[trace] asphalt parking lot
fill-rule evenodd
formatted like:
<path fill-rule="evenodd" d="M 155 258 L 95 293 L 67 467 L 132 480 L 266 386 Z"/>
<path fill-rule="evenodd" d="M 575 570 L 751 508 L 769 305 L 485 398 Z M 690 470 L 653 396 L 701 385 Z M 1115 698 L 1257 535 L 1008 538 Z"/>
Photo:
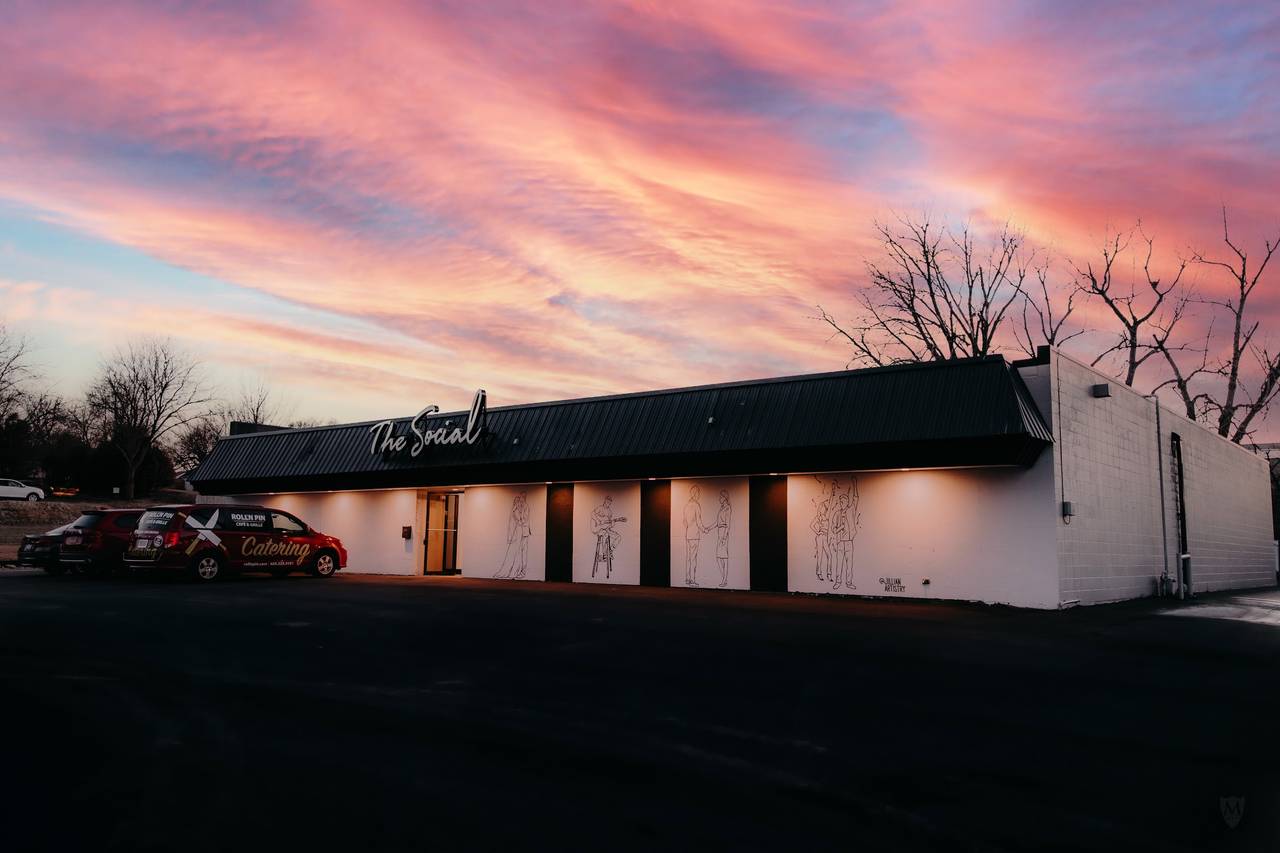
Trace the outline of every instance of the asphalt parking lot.
<path fill-rule="evenodd" d="M 741 593 L 341 576 L 330 581 L 248 577 L 202 587 L 177 582 L 95 581 L 0 572 L 0 675 L 4 708 L 1 809 L 7 850 L 49 850 L 423 849 L 443 845 L 472 849 L 675 849 L 1250 850 L 1280 848 L 1280 782 L 1275 771 L 1280 599 L 1275 590 L 1207 597 L 1195 605 L 1170 608 L 1155 602 L 1047 613 L 959 605 L 839 600 Z M 1244 814 L 1233 830 L 1222 814 L 1226 797 L 1244 797 Z"/>

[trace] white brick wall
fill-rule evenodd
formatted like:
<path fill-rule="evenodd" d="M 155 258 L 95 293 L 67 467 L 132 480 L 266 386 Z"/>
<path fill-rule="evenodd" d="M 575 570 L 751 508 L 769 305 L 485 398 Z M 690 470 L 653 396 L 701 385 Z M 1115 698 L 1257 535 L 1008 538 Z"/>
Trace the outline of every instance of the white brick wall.
<path fill-rule="evenodd" d="M 1193 592 L 1272 585 L 1276 582 L 1270 495 L 1268 463 L 1262 457 L 1242 449 L 1180 415 L 1164 410 L 1162 414 L 1168 495 L 1171 572 L 1176 573 L 1177 548 L 1175 506 L 1172 496 L 1173 470 L 1168 453 L 1170 433 L 1175 432 L 1181 437 L 1185 480 L 1192 586 Z"/>
<path fill-rule="evenodd" d="M 1054 462 L 1059 501 L 1071 501 L 1075 513 L 1069 524 L 1059 520 L 1057 543 L 1061 600 L 1095 603 L 1153 595 L 1165 565 L 1166 542 L 1170 575 L 1177 576 L 1177 539 L 1168 433 L 1175 431 L 1182 436 L 1194 590 L 1261 586 L 1275 583 L 1270 514 L 1270 486 L 1266 461 L 1162 407 L 1160 436 L 1157 440 L 1155 403 L 1114 380 L 1056 351 L 1051 366 L 1053 385 L 1050 404 L 1055 435 Z M 1111 386 L 1110 398 L 1093 398 L 1089 388 L 1104 381 Z M 1166 527 L 1162 530 L 1159 468 L 1165 477 Z"/>

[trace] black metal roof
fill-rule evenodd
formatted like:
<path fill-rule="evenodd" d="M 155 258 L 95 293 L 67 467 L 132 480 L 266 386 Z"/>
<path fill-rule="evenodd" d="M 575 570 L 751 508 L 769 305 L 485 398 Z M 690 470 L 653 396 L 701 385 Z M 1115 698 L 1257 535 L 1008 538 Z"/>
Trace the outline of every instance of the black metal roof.
<path fill-rule="evenodd" d="M 372 453 L 374 422 L 250 433 L 221 438 L 210 456 L 189 478 L 207 494 L 659 477 L 835 470 L 1031 464 L 1053 438 L 1017 373 L 999 355 L 984 358 L 815 374 L 503 407 L 488 409 L 487 434 L 474 445 L 427 446 L 417 458 Z M 463 426 L 467 412 L 452 412 L 423 419 L 426 429 Z M 408 417 L 396 421 L 396 432 L 408 432 Z"/>

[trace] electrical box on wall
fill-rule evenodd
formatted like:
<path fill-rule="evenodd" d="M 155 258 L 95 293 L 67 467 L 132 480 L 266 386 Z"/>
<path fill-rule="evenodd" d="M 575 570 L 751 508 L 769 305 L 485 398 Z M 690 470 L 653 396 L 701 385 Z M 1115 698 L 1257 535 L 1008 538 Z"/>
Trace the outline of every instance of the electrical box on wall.
<path fill-rule="evenodd" d="M 402 526 L 402 530 L 401 535 L 402 539 L 406 540 L 410 540 L 412 537 L 412 526 Z"/>

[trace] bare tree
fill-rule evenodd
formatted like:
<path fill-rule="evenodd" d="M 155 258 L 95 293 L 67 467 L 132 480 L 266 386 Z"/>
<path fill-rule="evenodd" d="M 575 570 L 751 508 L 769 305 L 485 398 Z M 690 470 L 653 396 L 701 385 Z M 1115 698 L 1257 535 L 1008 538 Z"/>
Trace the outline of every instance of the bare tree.
<path fill-rule="evenodd" d="M 193 420 L 177 433 L 169 448 L 179 471 L 188 472 L 195 469 L 210 456 L 219 438 L 229 434 L 232 422 L 246 423 L 257 426 L 266 425 L 283 418 L 286 411 L 266 382 L 260 381 L 252 387 L 242 385 L 237 399 Z"/>
<path fill-rule="evenodd" d="M 1170 387 L 1177 395 L 1184 408 L 1185 416 L 1192 420 L 1199 420 L 1205 413 L 1208 393 L 1196 390 L 1202 385 L 1201 377 L 1214 373 L 1209 364 L 1209 354 L 1212 343 L 1213 327 L 1210 323 L 1202 346 L 1194 349 L 1199 355 L 1199 363 L 1189 369 L 1178 360 L 1181 352 L 1194 351 L 1191 347 L 1171 347 L 1168 342 L 1174 323 L 1158 329 L 1152 336 L 1152 346 L 1163 358 L 1171 376 L 1153 388 L 1153 394 Z"/>
<path fill-rule="evenodd" d="M 1249 313 L 1248 303 L 1280 244 L 1280 234 L 1273 240 L 1265 240 L 1260 258 L 1252 268 L 1249 254 L 1231 239 L 1226 207 L 1222 212 L 1223 241 L 1229 251 L 1227 260 L 1212 258 L 1198 252 L 1193 255 L 1194 262 L 1227 273 L 1233 285 L 1233 294 L 1222 300 L 1206 299 L 1206 303 L 1225 311 L 1231 323 L 1231 336 L 1226 355 L 1211 365 L 1207 361 L 1198 372 L 1214 374 L 1226 383 L 1218 393 L 1204 392 L 1198 396 L 1203 402 L 1203 411 L 1219 434 L 1239 444 L 1250 436 L 1258 419 L 1264 416 L 1280 390 L 1280 353 L 1273 352 L 1257 338 L 1261 322 Z M 1255 371 L 1256 377 L 1251 387 L 1247 387 L 1246 375 Z"/>
<path fill-rule="evenodd" d="M 87 402 L 100 421 L 104 439 L 120 453 L 126 465 L 125 498 L 134 498 L 137 473 L 149 455 L 166 437 L 207 413 L 211 399 L 194 361 L 168 341 L 149 340 L 129 345 L 103 364 L 100 373 L 87 394 Z"/>
<path fill-rule="evenodd" d="M 35 376 L 30 361 L 30 349 L 26 338 L 13 333 L 4 324 L 0 322 L 0 421 L 17 411 L 22 398 L 25 384 Z"/>
<path fill-rule="evenodd" d="M 852 325 L 844 325 L 820 306 L 818 318 L 831 327 L 833 337 L 843 337 L 852 349 L 851 363 L 878 365 L 983 356 L 1000 350 L 1002 329 L 1015 302 L 1021 297 L 1028 266 L 1024 261 L 1023 236 L 1007 224 L 982 248 L 967 225 L 955 233 L 946 227 L 935 227 L 928 217 L 917 218 L 899 217 L 894 225 L 875 223 L 884 258 L 883 262 L 866 261 L 869 285 L 856 296 L 860 313 Z"/>
<path fill-rule="evenodd" d="M 64 410 L 64 426 L 67 432 L 85 445 L 92 445 L 96 439 L 99 425 L 95 412 L 87 401 L 74 401 L 65 403 Z"/>
<path fill-rule="evenodd" d="M 226 408 L 225 415 L 227 421 L 234 421 L 257 425 L 269 424 L 282 418 L 285 409 L 265 382 L 259 381 L 254 387 L 242 386 L 239 398 Z"/>
<path fill-rule="evenodd" d="M 23 396 L 21 406 L 24 419 L 27 423 L 32 441 L 44 444 L 50 442 L 56 433 L 65 430 L 69 416 L 68 403 L 58 395 L 45 391 L 28 393 Z"/>
<path fill-rule="evenodd" d="M 226 421 L 219 413 L 195 419 L 178 432 L 172 444 L 171 451 L 176 469 L 181 473 L 185 474 L 194 470 L 210 456 L 219 438 L 226 433 Z"/>
<path fill-rule="evenodd" d="M 1051 260 L 1047 258 L 1039 259 L 1033 258 L 1029 264 L 1030 276 L 1024 271 L 1020 277 L 1022 283 L 1021 317 L 1021 330 L 1015 326 L 1014 333 L 1019 346 L 1028 356 L 1035 357 L 1039 345 L 1060 347 L 1085 333 L 1085 328 L 1072 328 L 1068 324 L 1076 306 L 1075 299 L 1079 292 L 1076 288 L 1067 288 L 1063 299 L 1063 289 L 1052 283 Z M 1026 283 L 1029 277 L 1034 279 L 1034 283 Z"/>
<path fill-rule="evenodd" d="M 1178 289 L 1189 261 L 1180 258 L 1177 272 L 1170 280 L 1153 276 L 1151 264 L 1154 253 L 1154 240 L 1142 232 L 1140 222 L 1135 229 L 1108 237 L 1101 249 L 1101 262 L 1095 266 L 1093 262 L 1076 268 L 1079 290 L 1088 297 L 1100 300 L 1109 310 L 1120 327 L 1116 342 L 1104 350 L 1091 363 L 1096 366 L 1114 354 L 1123 356 L 1120 376 L 1126 385 L 1133 386 L 1139 369 L 1159 351 L 1159 347 L 1147 339 L 1153 335 L 1162 338 L 1162 345 L 1167 346 L 1175 327 L 1184 314 L 1187 301 Z M 1136 232 L 1146 246 L 1142 262 L 1143 285 L 1138 287 L 1136 271 L 1127 287 L 1118 282 L 1117 262 L 1128 253 Z"/>

